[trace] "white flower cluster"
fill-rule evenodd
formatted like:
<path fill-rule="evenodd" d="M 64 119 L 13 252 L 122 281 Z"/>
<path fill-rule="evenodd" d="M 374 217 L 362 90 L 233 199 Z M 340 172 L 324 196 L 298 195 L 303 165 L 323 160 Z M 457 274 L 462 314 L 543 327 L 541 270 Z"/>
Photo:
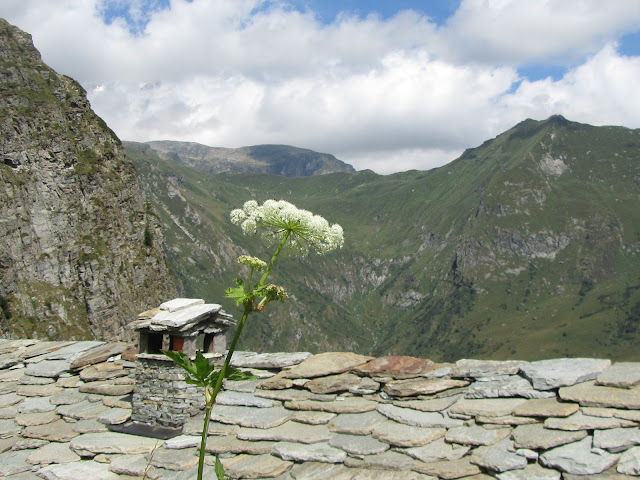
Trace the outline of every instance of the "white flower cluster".
<path fill-rule="evenodd" d="M 294 205 L 286 201 L 266 200 L 262 206 L 252 200 L 246 202 L 241 209 L 234 209 L 230 215 L 232 223 L 241 226 L 244 234 L 256 234 L 258 226 L 265 227 L 263 238 L 268 242 L 279 241 L 289 232 L 289 246 L 302 256 L 307 255 L 310 246 L 320 253 L 325 253 L 343 246 L 344 241 L 343 228 L 339 224 L 329 225 L 327 220 L 306 210 L 299 209 Z"/>

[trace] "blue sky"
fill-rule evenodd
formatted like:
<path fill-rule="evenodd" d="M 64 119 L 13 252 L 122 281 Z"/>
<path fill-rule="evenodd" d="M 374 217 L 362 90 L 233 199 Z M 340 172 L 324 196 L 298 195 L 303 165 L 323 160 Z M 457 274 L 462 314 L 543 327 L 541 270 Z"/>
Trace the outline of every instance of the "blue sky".
<path fill-rule="evenodd" d="M 122 139 L 143 141 L 158 139 L 193 141 L 213 146 L 232 147 L 265 143 L 283 143 L 330 153 L 360 169 L 369 168 L 381 173 L 435 167 L 453 160 L 466 148 L 473 147 L 528 118 L 543 119 L 557 113 L 575 121 L 598 125 L 611 124 L 640 128 L 640 96 L 636 95 L 640 72 L 640 0 L 436 0 L 430 1 L 280 0 L 3 0 L 0 4 L 0 16 L 31 34 L 46 63 L 61 73 L 72 76 L 84 86 L 94 109 Z"/>

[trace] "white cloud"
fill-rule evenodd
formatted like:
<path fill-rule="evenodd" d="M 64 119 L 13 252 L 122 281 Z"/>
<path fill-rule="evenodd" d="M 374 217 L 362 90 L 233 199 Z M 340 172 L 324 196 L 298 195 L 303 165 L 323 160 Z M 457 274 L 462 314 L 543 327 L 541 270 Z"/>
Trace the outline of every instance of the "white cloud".
<path fill-rule="evenodd" d="M 93 106 L 121 138 L 130 140 L 175 139 L 229 147 L 266 143 L 284 143 L 331 153 L 359 168 L 371 168 L 382 173 L 415 168 L 423 169 L 449 162 L 466 147 L 475 146 L 528 117 L 541 119 L 557 113 L 578 121 L 640 126 L 640 108 L 635 90 L 640 73 L 639 57 L 620 57 L 614 41 L 640 26 L 640 0 L 584 0 L 578 4 L 561 0 L 466 0 L 445 26 L 440 28 L 418 13 L 405 11 L 388 20 L 342 16 L 329 26 L 316 21 L 312 12 L 300 13 L 281 3 L 252 0 L 172 0 L 171 9 L 152 13 L 145 33 L 135 36 L 121 20 L 106 26 L 100 18 L 97 0 L 2 0 L 0 15 L 32 34 L 46 62 L 58 71 L 75 77 L 87 88 Z M 532 82 L 518 78 L 517 66 L 536 61 L 564 62 L 572 69 L 559 81 L 548 79 Z M 144 20 L 146 13 L 138 10 L 138 18 Z"/>

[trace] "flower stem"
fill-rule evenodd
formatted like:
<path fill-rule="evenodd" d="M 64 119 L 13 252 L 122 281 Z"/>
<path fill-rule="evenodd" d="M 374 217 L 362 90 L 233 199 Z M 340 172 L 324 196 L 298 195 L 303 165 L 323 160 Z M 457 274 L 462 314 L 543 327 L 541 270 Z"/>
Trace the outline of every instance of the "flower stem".
<path fill-rule="evenodd" d="M 277 258 L 285 245 L 291 234 L 291 230 L 286 230 L 279 244 L 268 265 L 265 271 L 260 280 L 260 284 L 264 284 Z"/>

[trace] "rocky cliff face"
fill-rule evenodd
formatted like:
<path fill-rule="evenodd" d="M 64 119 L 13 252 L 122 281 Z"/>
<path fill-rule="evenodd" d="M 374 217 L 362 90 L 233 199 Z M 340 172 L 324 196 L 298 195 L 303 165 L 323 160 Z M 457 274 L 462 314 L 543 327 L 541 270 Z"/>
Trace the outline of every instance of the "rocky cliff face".
<path fill-rule="evenodd" d="M 71 78 L 58 74 L 43 63 L 29 36 L 0 18 L 0 216 L 0 335 L 59 339 L 88 338 L 120 339 L 128 336 L 123 327 L 134 318 L 136 313 L 173 295 L 175 289 L 169 277 L 161 247 L 163 239 L 158 223 L 144 199 L 131 164 L 126 160 L 120 140 L 91 109 L 83 88 Z"/>

